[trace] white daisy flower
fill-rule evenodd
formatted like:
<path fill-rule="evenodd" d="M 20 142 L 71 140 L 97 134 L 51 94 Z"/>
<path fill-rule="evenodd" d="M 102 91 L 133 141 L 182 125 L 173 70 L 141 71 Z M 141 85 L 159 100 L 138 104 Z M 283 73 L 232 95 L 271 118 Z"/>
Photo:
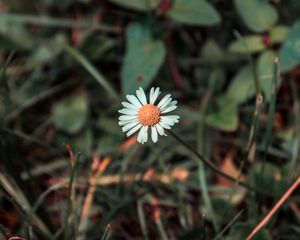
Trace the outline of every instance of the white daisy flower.
<path fill-rule="evenodd" d="M 148 141 L 148 129 L 151 129 L 151 139 L 155 144 L 158 140 L 158 134 L 162 136 L 166 136 L 164 129 L 170 129 L 174 124 L 179 122 L 179 116 L 175 115 L 162 115 L 176 109 L 177 101 L 172 101 L 170 93 L 163 97 L 159 103 L 156 106 L 155 103 L 160 93 L 160 88 L 151 88 L 148 102 L 144 90 L 140 87 L 136 92 L 136 96 L 132 95 L 127 95 L 126 97 L 129 102 L 121 102 L 124 108 L 118 111 L 122 114 L 119 118 L 119 125 L 122 126 L 122 131 L 127 133 L 127 138 L 139 130 L 137 137 L 137 141 L 142 144 Z"/>

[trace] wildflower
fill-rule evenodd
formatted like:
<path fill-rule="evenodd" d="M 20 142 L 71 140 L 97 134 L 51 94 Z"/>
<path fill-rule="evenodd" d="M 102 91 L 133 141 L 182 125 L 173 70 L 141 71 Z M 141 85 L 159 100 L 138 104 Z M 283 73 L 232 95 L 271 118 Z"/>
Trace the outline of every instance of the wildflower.
<path fill-rule="evenodd" d="M 124 108 L 118 111 L 122 114 L 119 118 L 119 125 L 122 126 L 122 131 L 127 133 L 127 138 L 139 130 L 137 141 L 143 144 L 148 141 L 148 129 L 151 129 L 151 138 L 154 143 L 158 141 L 158 134 L 162 136 L 166 136 L 164 129 L 170 129 L 174 124 L 179 122 L 179 116 L 175 115 L 162 115 L 176 109 L 177 101 L 172 101 L 170 93 L 163 97 L 157 105 L 154 104 L 160 93 L 160 88 L 151 88 L 148 102 L 144 90 L 140 87 L 136 92 L 136 96 L 132 95 L 127 95 L 126 97 L 129 102 L 121 102 Z"/>

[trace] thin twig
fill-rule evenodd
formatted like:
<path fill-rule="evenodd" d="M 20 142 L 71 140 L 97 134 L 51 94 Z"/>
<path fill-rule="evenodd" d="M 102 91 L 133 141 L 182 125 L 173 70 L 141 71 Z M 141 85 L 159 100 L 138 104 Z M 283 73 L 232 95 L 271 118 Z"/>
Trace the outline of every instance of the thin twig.
<path fill-rule="evenodd" d="M 88 220 L 90 212 L 90 208 L 91 208 L 94 197 L 94 195 L 96 188 L 96 182 L 97 178 L 99 178 L 106 169 L 112 160 L 108 157 L 106 157 L 102 162 L 97 154 L 95 154 L 94 159 L 92 166 L 92 170 L 91 174 L 89 178 L 89 188 L 83 204 L 80 221 L 79 228 L 79 234 L 80 234 L 78 238 L 79 240 L 84 238 L 85 233 L 88 226 Z"/>
<path fill-rule="evenodd" d="M 281 206 L 290 196 L 296 189 L 300 184 L 300 177 L 298 177 L 298 178 L 294 183 L 286 192 L 280 199 L 276 204 L 271 210 L 263 219 L 254 229 L 246 239 L 247 240 L 251 240 L 258 231 L 265 226 L 276 212 Z"/>

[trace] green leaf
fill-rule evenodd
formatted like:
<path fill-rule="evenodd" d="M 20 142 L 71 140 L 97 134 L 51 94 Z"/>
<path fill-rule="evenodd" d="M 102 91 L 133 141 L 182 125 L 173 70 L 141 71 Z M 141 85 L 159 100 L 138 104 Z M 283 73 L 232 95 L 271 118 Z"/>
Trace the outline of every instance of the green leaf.
<path fill-rule="evenodd" d="M 239 39 L 230 44 L 229 48 L 229 52 L 230 51 L 234 53 L 244 54 L 251 53 L 259 52 L 265 49 L 265 47 L 262 41 L 262 36 L 258 35 L 252 35 L 250 36 L 246 36 L 241 39 Z"/>
<path fill-rule="evenodd" d="M 212 127 L 225 131 L 233 131 L 237 129 L 238 125 L 238 114 L 237 105 L 235 101 L 228 97 L 223 97 L 218 100 L 217 105 L 217 109 L 215 110 L 209 110 L 205 116 L 204 120 L 206 124 Z"/>
<path fill-rule="evenodd" d="M 216 63 L 220 61 L 223 61 L 225 55 L 223 50 L 215 41 L 210 39 L 211 40 L 206 41 L 204 45 L 203 46 L 201 53 L 201 57 L 207 61 L 211 63 Z"/>
<path fill-rule="evenodd" d="M 279 44 L 283 42 L 286 38 L 290 30 L 290 28 L 286 26 L 282 25 L 278 25 L 271 29 L 270 34 L 270 40 L 272 44 Z"/>
<path fill-rule="evenodd" d="M 208 25 L 206 26 L 214 25 L 220 23 L 221 19 L 220 15 L 219 14 L 213 6 L 213 5 L 204 0 L 176 0 L 171 8 L 167 13 L 170 18 L 180 23 L 195 25 Z"/>
<path fill-rule="evenodd" d="M 267 1 L 263 0 L 234 0 L 235 6 L 238 12 L 246 26 L 250 29 L 256 32 L 262 32 L 268 30 L 277 22 L 278 16 L 276 9 L 270 4 Z"/>
<path fill-rule="evenodd" d="M 40 45 L 35 48 L 33 53 L 26 63 L 26 67 L 29 68 L 34 68 L 38 65 L 44 64 L 54 60 L 59 54 L 63 51 L 62 44 L 67 42 L 67 41 L 64 35 L 58 34 L 57 34 L 54 38 L 46 42 L 44 42 Z"/>
<path fill-rule="evenodd" d="M 260 83 L 260 86 L 264 93 L 267 101 L 271 100 L 273 80 L 274 64 L 274 59 L 276 55 L 276 53 L 275 52 L 270 50 L 271 51 L 266 51 L 260 55 L 260 56 L 257 63 L 257 72 Z M 280 83 L 278 83 L 278 86 L 280 86 Z"/>
<path fill-rule="evenodd" d="M 163 63 L 165 56 L 165 49 L 162 41 L 152 39 L 150 29 L 146 26 L 136 23 L 135 23 L 128 26 L 127 31 L 127 52 L 125 56 L 124 61 L 121 72 L 121 76 L 123 91 L 124 94 L 131 93 L 138 88 L 138 86 L 145 88 L 149 85 L 157 73 L 159 69 Z"/>
<path fill-rule="evenodd" d="M 256 226 L 255 224 L 245 223 L 237 223 L 232 227 L 229 236 L 225 239 L 230 240 L 237 240 L 246 239 L 247 237 L 255 227 Z M 254 240 L 271 240 L 271 237 L 268 231 L 264 229 L 262 229 L 251 239 Z"/>
<path fill-rule="evenodd" d="M 52 109 L 52 118 L 55 125 L 60 129 L 68 133 L 72 134 L 77 132 L 82 128 L 86 121 L 87 117 L 88 110 L 88 106 L 86 97 L 83 95 L 81 96 L 72 96 L 61 100 L 54 105 Z"/>
<path fill-rule="evenodd" d="M 293 26 L 288 35 L 281 49 L 280 48 L 279 57 L 280 61 L 281 71 L 287 71 L 297 66 L 300 62 L 300 21 L 297 21 Z"/>
<path fill-rule="evenodd" d="M 152 10 L 157 7 L 158 3 L 159 5 L 160 0 L 109 0 L 109 1 L 119 5 L 123 7 L 124 7 L 135 10 L 140 11 L 147 11 Z"/>
<path fill-rule="evenodd" d="M 30 34 L 27 30 L 23 25 L 19 23 L 14 23 L 10 21 L 14 19 L 11 19 L 4 14 L 0 15 L 0 35 L 2 39 L 6 39 L 5 42 L 7 45 L 8 43 L 13 44 L 12 47 L 15 48 L 22 48 L 27 49 L 31 48 L 33 44 L 33 40 Z"/>
<path fill-rule="evenodd" d="M 241 69 L 236 75 L 232 81 L 226 93 L 227 97 L 232 99 L 238 104 L 242 103 L 255 95 L 255 91 L 254 78 L 252 69 L 250 65 L 247 65 L 247 66 Z"/>

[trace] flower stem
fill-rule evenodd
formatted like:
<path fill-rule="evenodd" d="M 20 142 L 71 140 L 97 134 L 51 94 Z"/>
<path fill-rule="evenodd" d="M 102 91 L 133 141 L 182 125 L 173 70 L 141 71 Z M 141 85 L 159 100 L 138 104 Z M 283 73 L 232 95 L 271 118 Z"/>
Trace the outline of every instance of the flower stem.
<path fill-rule="evenodd" d="M 239 179 L 237 179 L 229 175 L 218 169 L 215 165 L 210 162 L 203 156 L 191 147 L 179 137 L 172 131 L 171 130 L 167 130 L 174 138 L 188 149 L 194 154 L 198 157 L 198 159 L 211 169 L 211 170 L 215 172 L 219 175 L 241 186 L 253 192 L 256 192 L 265 195 L 269 196 L 274 197 L 274 195 L 270 193 L 257 189 L 243 182 L 240 182 Z"/>

